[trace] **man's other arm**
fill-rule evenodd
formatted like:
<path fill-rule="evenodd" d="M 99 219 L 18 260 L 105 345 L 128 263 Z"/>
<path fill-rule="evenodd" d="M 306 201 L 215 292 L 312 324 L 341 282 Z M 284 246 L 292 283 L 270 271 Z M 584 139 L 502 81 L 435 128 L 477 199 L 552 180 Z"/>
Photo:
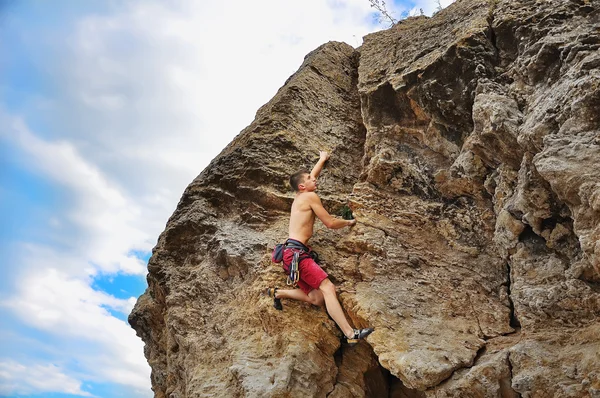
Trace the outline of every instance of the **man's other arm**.
<path fill-rule="evenodd" d="M 327 228 L 332 229 L 338 229 L 356 224 L 356 220 L 347 220 L 341 219 L 331 216 L 323 206 L 321 201 L 317 194 L 313 192 L 307 193 L 308 197 L 308 202 L 316 216 L 320 219 Z"/>
<path fill-rule="evenodd" d="M 318 178 L 321 172 L 325 162 L 329 159 L 330 155 L 328 152 L 324 151 L 320 151 L 320 158 L 318 162 L 316 164 L 311 171 L 310 175 L 315 178 Z"/>

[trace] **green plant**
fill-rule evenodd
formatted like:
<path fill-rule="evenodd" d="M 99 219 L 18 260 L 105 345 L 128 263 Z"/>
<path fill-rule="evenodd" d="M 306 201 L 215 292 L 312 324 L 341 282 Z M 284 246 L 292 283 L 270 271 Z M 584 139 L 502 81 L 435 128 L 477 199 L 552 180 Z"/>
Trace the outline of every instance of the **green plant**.
<path fill-rule="evenodd" d="M 341 216 L 342 218 L 346 220 L 350 220 L 354 219 L 352 211 L 348 205 L 344 205 L 338 210 L 337 215 Z"/>

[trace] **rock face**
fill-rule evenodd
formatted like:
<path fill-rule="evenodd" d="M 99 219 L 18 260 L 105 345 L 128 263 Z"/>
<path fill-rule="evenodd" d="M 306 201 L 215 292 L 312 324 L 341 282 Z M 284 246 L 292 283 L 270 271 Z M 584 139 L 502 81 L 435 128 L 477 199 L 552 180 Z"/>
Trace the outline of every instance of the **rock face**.
<path fill-rule="evenodd" d="M 593 0 L 462 0 L 431 17 L 410 18 L 385 31 L 367 35 L 359 51 L 343 43 L 328 43 L 313 51 L 270 102 L 257 111 L 256 118 L 187 188 L 149 260 L 148 287 L 128 319 L 145 343 L 155 397 L 271 396 L 281 397 L 600 397 L 600 50 L 600 4 Z M 284 300 L 284 311 L 274 311 L 271 300 L 258 294 L 266 286 L 285 285 L 282 268 L 270 262 L 270 249 L 286 238 L 292 195 L 286 178 L 297 169 L 312 167 L 320 148 L 333 153 L 320 178 L 319 192 L 326 208 L 334 215 L 349 204 L 358 222 L 352 230 L 328 230 L 318 222 L 311 243 L 325 261 L 323 266 L 338 287 L 340 301 L 355 325 L 376 327 L 368 340 L 352 348 L 340 344 L 341 334 L 322 308 Z"/>

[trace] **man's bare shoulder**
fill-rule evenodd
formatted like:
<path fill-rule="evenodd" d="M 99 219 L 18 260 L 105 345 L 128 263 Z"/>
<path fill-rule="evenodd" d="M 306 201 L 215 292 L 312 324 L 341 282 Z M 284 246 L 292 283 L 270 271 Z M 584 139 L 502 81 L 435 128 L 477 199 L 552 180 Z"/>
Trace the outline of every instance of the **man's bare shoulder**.
<path fill-rule="evenodd" d="M 299 200 L 305 202 L 312 202 L 320 200 L 318 196 L 315 192 L 305 192 L 303 193 L 296 198 Z"/>
<path fill-rule="evenodd" d="M 294 205 L 296 208 L 309 209 L 311 208 L 313 204 L 318 203 L 320 200 L 316 193 L 312 192 L 305 192 L 295 197 L 294 201 Z"/>

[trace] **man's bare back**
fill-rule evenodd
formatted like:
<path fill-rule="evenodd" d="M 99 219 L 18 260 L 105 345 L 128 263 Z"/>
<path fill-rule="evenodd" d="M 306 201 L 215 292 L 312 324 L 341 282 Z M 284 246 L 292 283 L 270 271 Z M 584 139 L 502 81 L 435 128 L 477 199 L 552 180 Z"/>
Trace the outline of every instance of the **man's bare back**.
<path fill-rule="evenodd" d="M 308 191 L 303 193 L 298 193 L 292 205 L 289 226 L 289 238 L 297 240 L 307 245 L 313 233 L 315 214 L 312 209 L 310 203 L 309 195 L 317 195 Z"/>

